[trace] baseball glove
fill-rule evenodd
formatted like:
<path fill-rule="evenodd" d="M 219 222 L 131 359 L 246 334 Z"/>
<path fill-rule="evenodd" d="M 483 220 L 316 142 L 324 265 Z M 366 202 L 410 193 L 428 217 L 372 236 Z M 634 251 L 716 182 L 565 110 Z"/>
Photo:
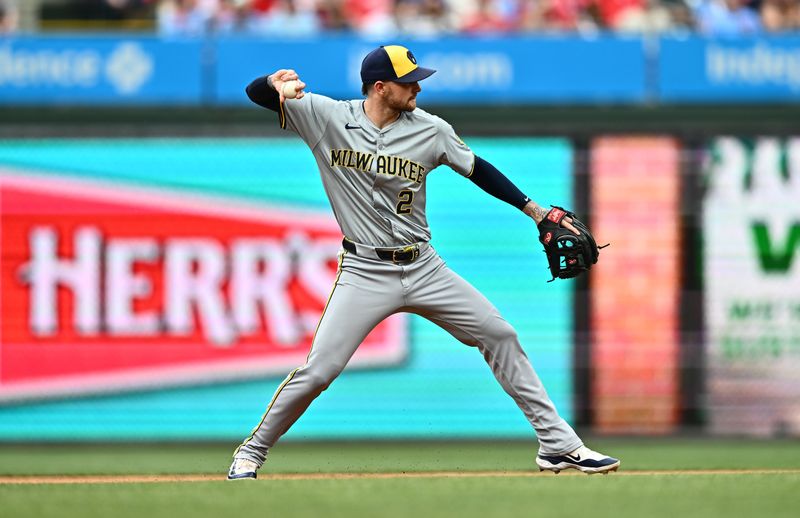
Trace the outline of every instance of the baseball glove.
<path fill-rule="evenodd" d="M 564 279 L 573 278 L 590 269 L 593 264 L 597 263 L 599 256 L 599 249 L 606 246 L 598 247 L 594 238 L 585 224 L 578 219 L 574 213 L 561 207 L 551 206 L 552 208 L 538 225 L 539 235 L 539 240 L 544 246 L 544 251 L 547 255 L 548 265 L 553 278 L 548 283 L 558 278 Z M 560 225 L 565 216 L 571 218 L 573 226 L 579 231 L 581 235 L 576 234 Z"/>

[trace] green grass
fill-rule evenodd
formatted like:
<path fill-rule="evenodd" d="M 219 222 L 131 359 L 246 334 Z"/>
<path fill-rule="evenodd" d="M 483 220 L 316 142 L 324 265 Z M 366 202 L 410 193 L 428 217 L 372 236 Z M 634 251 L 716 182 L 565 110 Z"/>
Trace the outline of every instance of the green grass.
<path fill-rule="evenodd" d="M 529 477 L 434 477 L 430 478 L 263 480 L 232 483 L 226 481 L 60 485 L 0 485 L 0 517 L 169 517 L 254 516 L 387 517 L 589 516 L 594 517 L 795 517 L 800 506 L 800 441 L 629 440 L 590 440 L 589 445 L 622 458 L 621 472 L 607 476 L 572 476 L 545 474 Z M 271 454 L 263 473 L 470 471 L 532 471 L 535 449 L 532 444 L 510 443 L 454 443 L 280 444 Z M 224 473 L 229 463 L 232 445 L 124 445 L 0 446 L 0 475 L 162 474 Z M 687 474 L 656 474 L 624 475 L 638 471 L 784 469 L 793 473 Z"/>
<path fill-rule="evenodd" d="M 215 482 L 160 484 L 25 486 L 0 488 L 3 516 L 149 517 L 261 516 L 400 517 L 458 516 L 462 517 L 515 516 L 630 516 L 637 517 L 670 516 L 679 517 L 796 516 L 800 476 L 759 475 L 743 476 L 694 476 L 610 477 L 569 477 L 440 479 L 273 481 L 239 483 Z"/>

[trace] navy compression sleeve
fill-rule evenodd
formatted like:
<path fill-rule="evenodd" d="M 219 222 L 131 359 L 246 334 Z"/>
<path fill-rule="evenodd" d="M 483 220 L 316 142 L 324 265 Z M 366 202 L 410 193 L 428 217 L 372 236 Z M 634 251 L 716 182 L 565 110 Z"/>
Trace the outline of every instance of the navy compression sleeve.
<path fill-rule="evenodd" d="M 473 182 L 484 191 L 497 198 L 516 207 L 521 210 L 530 200 L 505 176 L 491 164 L 476 155 L 473 171 L 469 178 Z"/>
<path fill-rule="evenodd" d="M 267 75 L 256 79 L 249 84 L 246 89 L 246 93 L 252 102 L 273 111 L 278 112 L 280 108 L 280 97 L 277 91 L 270 86 L 267 79 Z"/>

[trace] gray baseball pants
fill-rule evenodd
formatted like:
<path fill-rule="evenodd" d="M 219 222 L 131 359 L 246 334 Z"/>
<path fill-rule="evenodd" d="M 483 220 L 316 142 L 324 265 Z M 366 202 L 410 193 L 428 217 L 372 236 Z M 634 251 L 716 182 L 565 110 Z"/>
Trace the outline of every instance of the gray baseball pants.
<path fill-rule="evenodd" d="M 302 414 L 316 397 L 327 388 L 342 371 L 360 344 L 371 330 L 384 319 L 398 311 L 418 314 L 443 328 L 464 344 L 478 348 L 502 387 L 515 401 L 535 430 L 540 444 L 539 453 L 551 455 L 569 453 L 583 444 L 569 424 L 560 417 L 520 344 L 516 332 L 483 295 L 449 268 L 428 243 L 422 243 L 418 260 L 404 265 L 369 257 L 371 249 L 359 245 L 357 255 L 344 251 L 340 254 L 340 268 L 334 288 L 317 328 L 306 363 L 290 373 L 276 391 L 260 423 L 236 451 L 233 457 L 250 459 L 262 466 L 268 451 Z"/>

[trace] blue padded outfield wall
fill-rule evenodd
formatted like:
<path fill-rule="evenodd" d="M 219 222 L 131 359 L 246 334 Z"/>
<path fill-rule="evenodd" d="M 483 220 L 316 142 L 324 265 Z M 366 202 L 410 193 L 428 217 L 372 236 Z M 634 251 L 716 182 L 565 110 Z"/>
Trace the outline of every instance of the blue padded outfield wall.
<path fill-rule="evenodd" d="M 68 180 L 109 185 L 121 193 L 137 188 L 173 199 L 199 195 L 218 200 L 279 211 L 282 206 L 332 219 L 312 155 L 299 139 L 161 140 L 111 140 L 0 141 L 0 170 L 13 171 L 14 178 L 38 177 L 45 188 Z M 377 368 L 347 369 L 287 434 L 289 439 L 504 437 L 533 438 L 533 432 L 516 405 L 495 380 L 479 352 L 456 341 L 449 334 L 420 317 L 406 319 L 408 353 L 401 362 Z M 545 283 L 549 276 L 531 221 L 512 207 L 489 196 L 447 167 L 440 167 L 428 180 L 428 214 L 434 245 L 451 267 L 484 293 L 516 328 L 525 348 L 563 417 L 572 419 L 572 358 L 573 352 L 572 283 Z M 255 426 L 278 385 L 291 367 L 273 375 L 244 380 L 46 400 L 0 402 L 0 440 L 164 439 L 180 438 L 240 440 Z M 572 147 L 565 139 L 493 139 L 464 137 L 477 154 L 488 158 L 531 195 L 549 203 L 569 205 L 572 195 Z"/>
<path fill-rule="evenodd" d="M 604 103 L 625 104 L 688 102 L 787 102 L 800 100 L 800 38 L 793 36 L 750 39 L 655 38 L 650 40 L 609 35 L 586 36 L 541 36 L 472 38 L 456 37 L 433 40 L 402 40 L 397 42 L 411 47 L 420 63 L 439 71 L 423 84 L 423 103 L 440 104 Z M 232 105 L 248 103 L 243 89 L 253 78 L 283 67 L 295 68 L 308 85 L 309 90 L 341 99 L 360 96 L 359 68 L 362 57 L 379 43 L 346 36 L 281 41 L 251 38 L 191 40 L 163 40 L 156 37 L 16 37 L 0 38 L 0 104 L 175 105 Z"/>

